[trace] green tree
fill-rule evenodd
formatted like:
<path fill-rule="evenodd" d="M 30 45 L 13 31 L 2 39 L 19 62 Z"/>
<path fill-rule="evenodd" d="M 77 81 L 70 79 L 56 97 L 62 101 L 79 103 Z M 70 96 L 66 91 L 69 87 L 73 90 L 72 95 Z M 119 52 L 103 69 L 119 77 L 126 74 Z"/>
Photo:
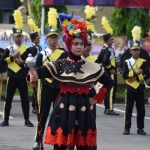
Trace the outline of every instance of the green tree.
<path fill-rule="evenodd" d="M 110 23 L 112 28 L 113 28 L 113 33 L 115 36 L 124 35 L 128 37 L 128 39 L 132 40 L 132 36 L 131 31 L 135 25 L 140 26 L 142 30 L 141 38 L 142 36 L 142 38 L 146 37 L 146 33 L 148 29 L 150 26 L 150 20 L 149 9 L 139 8 L 120 8 L 116 7 L 111 17 Z"/>
<path fill-rule="evenodd" d="M 41 0 L 32 0 L 31 3 L 31 14 L 34 19 L 37 26 L 40 27 L 41 23 L 41 13 L 42 5 Z M 47 15 L 50 7 L 57 9 L 57 12 L 60 13 L 67 13 L 67 9 L 66 6 L 53 6 L 55 5 L 49 7 L 45 7 L 45 28 L 48 27 L 48 19 Z M 58 22 L 58 31 L 59 31 L 61 30 L 60 25 Z"/>

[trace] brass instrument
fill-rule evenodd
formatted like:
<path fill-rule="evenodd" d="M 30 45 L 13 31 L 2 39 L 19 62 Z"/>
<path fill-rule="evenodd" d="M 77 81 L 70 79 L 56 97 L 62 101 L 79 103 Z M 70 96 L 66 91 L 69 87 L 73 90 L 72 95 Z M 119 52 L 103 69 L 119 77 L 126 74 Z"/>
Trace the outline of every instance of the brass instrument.
<path fill-rule="evenodd" d="M 145 89 L 149 89 L 150 88 L 149 84 L 148 86 L 145 80 L 144 81 L 144 76 L 146 76 L 141 74 L 142 76 L 142 81 L 141 79 L 140 83 L 145 85 Z M 138 68 L 139 70 L 137 63 L 135 62 L 137 70 Z"/>

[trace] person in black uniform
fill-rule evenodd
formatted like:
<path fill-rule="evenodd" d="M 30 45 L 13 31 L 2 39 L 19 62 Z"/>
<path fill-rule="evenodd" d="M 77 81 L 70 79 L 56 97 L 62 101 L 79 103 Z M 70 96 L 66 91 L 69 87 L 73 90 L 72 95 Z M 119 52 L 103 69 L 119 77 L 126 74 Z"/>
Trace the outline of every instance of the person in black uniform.
<path fill-rule="evenodd" d="M 45 126 L 49 113 L 52 101 L 54 104 L 59 92 L 59 84 L 55 80 L 48 78 L 46 78 L 41 80 L 42 87 L 41 88 L 41 95 L 40 110 L 41 126 L 42 130 L 41 137 L 43 137 Z M 35 67 L 37 68 L 44 65 L 48 62 L 52 62 L 56 60 L 68 57 L 68 53 L 66 51 L 55 48 L 57 47 L 58 39 L 58 35 L 57 31 L 50 27 L 49 26 L 46 30 L 47 39 L 49 46 L 44 50 L 39 53 L 36 60 L 36 64 Z M 38 150 L 40 149 L 39 136 L 38 128 L 37 127 L 36 136 L 36 141 L 33 146 L 33 150 Z"/>
<path fill-rule="evenodd" d="M 113 111 L 113 106 L 115 99 L 116 95 L 117 81 L 117 77 L 116 73 L 117 73 L 116 67 L 116 63 L 115 52 L 113 48 L 112 47 L 113 42 L 113 38 L 111 34 L 107 33 L 109 34 L 103 35 L 103 38 L 105 43 L 102 49 L 100 54 L 99 55 L 97 60 L 95 61 L 98 63 L 102 63 L 102 65 L 105 69 L 106 73 L 111 76 L 111 77 L 114 81 L 115 83 L 111 90 L 109 91 L 111 92 L 108 92 L 106 97 L 104 101 L 105 107 L 104 114 L 109 115 L 119 115 L 119 114 Z"/>
<path fill-rule="evenodd" d="M 145 80 L 149 78 L 149 68 L 146 61 L 148 60 L 139 57 L 140 51 L 140 47 L 136 45 L 134 45 L 130 48 L 131 58 L 126 60 L 125 60 L 123 68 L 123 77 L 126 81 L 127 97 L 126 105 L 125 118 L 125 128 L 123 134 L 126 135 L 130 134 L 131 122 L 132 112 L 134 104 L 134 100 L 136 102 L 137 114 L 137 125 L 138 131 L 137 129 L 137 134 L 143 135 L 147 135 L 146 134 L 143 129 L 144 127 L 145 108 L 144 101 L 144 95 L 145 83 L 146 85 Z"/>
<path fill-rule="evenodd" d="M 32 52 L 33 55 L 34 53 L 34 56 L 35 60 L 36 60 L 38 53 L 42 51 L 42 49 L 40 45 L 39 46 L 40 41 L 40 37 L 38 33 L 39 32 L 33 32 L 35 33 L 31 33 L 30 36 L 32 42 L 32 46 L 30 48 Z M 32 102 L 32 109 L 33 107 L 32 112 L 34 114 L 36 114 L 35 103 L 37 95 L 37 91 L 35 87 L 33 87 L 33 91 Z M 38 85 L 36 81 L 36 87 Z"/>
<path fill-rule="evenodd" d="M 24 125 L 28 127 L 32 127 L 34 126 L 29 120 L 29 107 L 28 90 L 27 86 L 26 77 L 28 72 L 28 68 L 25 63 L 26 58 L 27 58 L 29 53 L 31 53 L 29 48 L 28 48 L 22 44 L 22 30 L 21 30 L 14 28 L 13 29 L 13 36 L 14 44 L 10 46 L 7 47 L 1 59 L 0 63 L 3 64 L 8 64 L 8 76 L 7 89 L 5 101 L 4 106 L 4 120 L 0 125 L 1 126 L 8 126 L 9 124 L 9 117 L 11 108 L 11 104 L 13 99 L 14 93 L 15 95 L 16 88 L 18 88 L 20 94 L 22 107 L 23 112 L 25 121 Z"/>

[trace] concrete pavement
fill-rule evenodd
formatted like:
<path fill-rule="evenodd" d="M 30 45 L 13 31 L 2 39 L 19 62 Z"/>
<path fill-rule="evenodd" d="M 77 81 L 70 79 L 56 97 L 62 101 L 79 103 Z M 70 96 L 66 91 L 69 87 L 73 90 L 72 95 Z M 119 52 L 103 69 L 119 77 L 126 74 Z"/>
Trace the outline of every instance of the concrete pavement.
<path fill-rule="evenodd" d="M 124 127 L 124 105 L 122 104 L 115 104 L 115 107 L 116 111 L 120 113 L 120 116 L 107 116 L 103 114 L 104 109 L 102 105 L 97 105 L 97 121 L 98 137 L 97 141 L 98 145 L 98 150 L 149 150 L 150 148 L 150 116 L 150 105 L 146 105 L 146 113 L 145 126 L 145 130 L 147 134 L 146 136 L 137 135 L 136 130 L 137 130 L 136 125 L 136 118 L 134 115 L 132 119 L 133 124 L 132 122 L 131 134 L 129 135 L 122 135 L 122 134 Z M 36 127 L 31 128 L 27 127 L 24 126 L 24 121 L 20 102 L 13 102 L 12 105 L 11 116 L 12 118 L 9 122 L 10 126 L 6 127 L 0 127 L 0 150 L 32 150 L 32 146 L 34 142 L 34 136 L 36 128 Z M 30 121 L 36 124 L 36 115 L 30 113 Z M 53 150 L 53 147 L 48 145 L 44 145 L 45 149 L 43 150 Z M 0 102 L 0 109 L 1 115 L 3 108 L 3 102 Z M 136 110 L 135 107 L 133 112 L 136 116 Z M 0 123 L 3 120 L 0 114 Z"/>

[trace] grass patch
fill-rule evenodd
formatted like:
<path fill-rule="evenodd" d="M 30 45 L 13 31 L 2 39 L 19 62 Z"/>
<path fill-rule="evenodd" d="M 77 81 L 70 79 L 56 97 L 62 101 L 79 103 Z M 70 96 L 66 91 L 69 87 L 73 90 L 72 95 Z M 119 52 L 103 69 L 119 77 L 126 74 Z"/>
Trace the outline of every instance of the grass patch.
<path fill-rule="evenodd" d="M 28 94 L 31 95 L 32 95 L 33 91 L 32 86 L 29 82 L 28 85 Z M 4 96 L 6 93 L 6 85 L 4 83 L 2 86 L 2 95 Z M 19 92 L 17 88 L 15 94 L 15 95 L 19 95 Z"/>
<path fill-rule="evenodd" d="M 117 90 L 117 94 L 116 98 L 124 99 L 125 97 L 125 92 L 126 88 L 125 90 L 125 85 L 118 85 Z M 32 84 L 28 83 L 28 94 L 31 95 L 32 95 L 33 90 L 31 85 Z M 145 98 L 146 98 L 150 97 L 150 89 L 146 89 L 148 90 L 145 90 Z M 4 97 L 6 90 L 6 86 L 7 85 L 3 84 L 2 90 L 2 94 Z M 19 95 L 19 93 L 18 88 L 15 93 L 15 95 Z"/>
<path fill-rule="evenodd" d="M 119 98 L 124 99 L 125 97 L 125 89 L 126 91 L 125 85 L 118 85 L 117 90 L 117 94 L 116 98 Z M 146 98 L 150 97 L 150 89 L 146 89 L 145 92 L 145 98 Z"/>

